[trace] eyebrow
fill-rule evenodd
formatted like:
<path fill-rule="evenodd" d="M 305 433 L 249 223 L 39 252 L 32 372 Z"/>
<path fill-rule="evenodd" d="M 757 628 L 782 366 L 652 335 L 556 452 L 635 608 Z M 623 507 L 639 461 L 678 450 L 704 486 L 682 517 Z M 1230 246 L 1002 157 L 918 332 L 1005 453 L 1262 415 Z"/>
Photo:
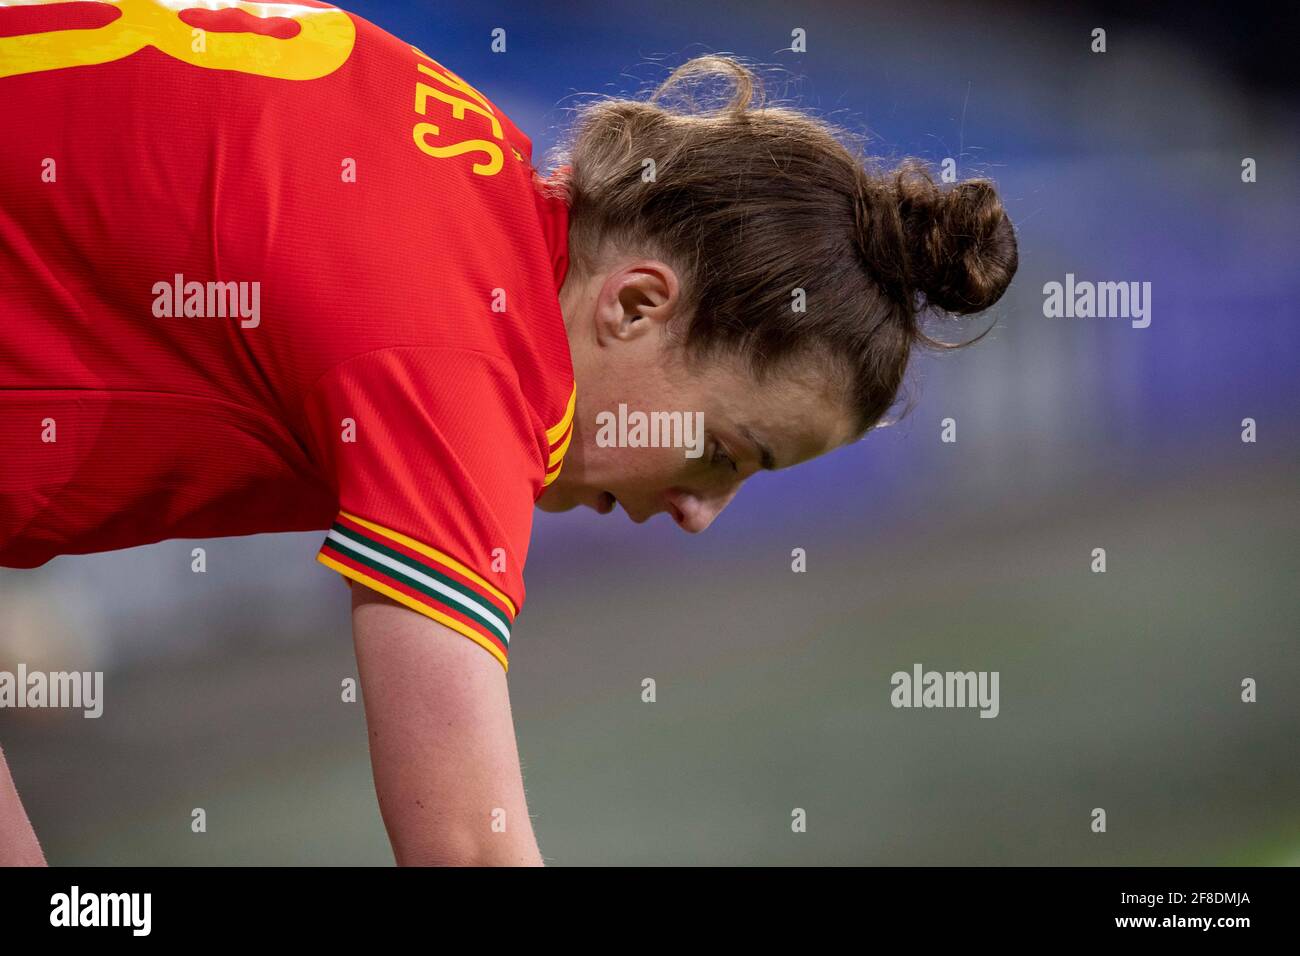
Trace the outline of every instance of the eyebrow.
<path fill-rule="evenodd" d="M 773 453 L 770 447 L 750 429 L 742 424 L 737 427 L 742 435 L 756 446 L 760 454 L 760 464 L 763 469 L 772 471 L 777 470 Z"/>

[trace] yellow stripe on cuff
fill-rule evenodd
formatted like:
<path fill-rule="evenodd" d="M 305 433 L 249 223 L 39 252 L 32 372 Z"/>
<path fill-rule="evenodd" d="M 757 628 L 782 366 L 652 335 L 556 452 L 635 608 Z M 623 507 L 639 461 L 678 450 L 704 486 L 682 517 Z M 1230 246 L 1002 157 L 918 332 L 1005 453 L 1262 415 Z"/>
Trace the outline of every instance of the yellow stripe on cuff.
<path fill-rule="evenodd" d="M 503 602 L 509 609 L 512 619 L 518 613 L 514 604 L 504 593 L 455 559 L 410 537 L 359 517 L 340 509 L 340 514 L 366 528 L 400 543 L 425 556 L 448 567 L 482 587 Z"/>
<path fill-rule="evenodd" d="M 340 563 L 319 552 L 316 557 L 317 561 L 350 579 L 358 582 L 411 609 L 428 617 L 468 638 L 489 652 L 501 665 L 508 674 L 508 659 L 493 645 L 466 625 L 363 573 Z"/>

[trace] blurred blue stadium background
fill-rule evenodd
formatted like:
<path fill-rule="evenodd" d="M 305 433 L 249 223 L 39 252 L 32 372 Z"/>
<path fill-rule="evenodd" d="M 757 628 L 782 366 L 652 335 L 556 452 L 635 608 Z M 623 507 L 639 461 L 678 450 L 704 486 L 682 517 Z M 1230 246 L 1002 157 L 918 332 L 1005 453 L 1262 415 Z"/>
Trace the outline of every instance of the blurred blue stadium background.
<path fill-rule="evenodd" d="M 1298 491 L 1296 303 L 1300 302 L 1297 101 L 1278 40 L 1296 25 L 1172 6 L 1081 5 L 1067 15 L 1032 3 L 401 3 L 353 2 L 348 8 L 408 40 L 476 84 L 533 139 L 539 162 L 584 94 L 637 92 L 692 54 L 725 50 L 783 70 L 782 95 L 871 139 L 878 155 L 957 159 L 959 174 L 995 177 L 1020 236 L 1021 272 L 995 313 L 997 329 L 971 349 L 915 361 L 910 415 L 856 445 L 794 470 L 755 478 L 705 536 L 683 536 L 665 516 L 636 528 L 621 515 L 538 515 L 510 676 L 529 799 L 543 853 L 555 863 L 1199 864 L 1300 862 Z M 391 863 L 370 784 L 360 705 L 339 702 L 339 681 L 353 675 L 346 588 L 313 561 L 319 534 L 208 541 L 208 574 L 190 573 L 188 541 L 114 554 L 60 559 L 34 572 L 0 571 L 0 669 L 15 663 L 108 670 L 105 717 L 0 711 L 0 737 L 52 863 Z M 892 709 L 888 677 L 912 666 L 1001 671 L 1001 715 Z M 1134 330 L 1125 319 L 1044 319 L 1043 283 L 1077 278 L 1152 282 L 1152 326 Z M 189 810 L 206 807 L 210 832 L 191 835 Z M 1092 808 L 1107 808 L 1108 833 L 1089 832 Z M 1108 52 L 1089 53 L 1092 28 L 1107 28 Z M 1239 702 L 1244 677 L 1259 682 L 1259 703 Z M 958 443 L 940 443 L 939 421 L 957 420 Z M 1089 572 L 1094 547 L 1107 548 L 1108 573 Z M 790 572 L 794 547 L 807 549 L 808 573 Z M 788 52 L 793 28 L 806 30 L 807 53 Z M 791 833 L 793 808 L 808 811 L 808 833 Z M 1258 182 L 1241 182 L 1242 158 L 1258 161 Z M 640 702 L 645 677 L 657 681 L 658 703 Z M 1246 417 L 1259 423 L 1256 444 L 1239 439 Z M 495 27 L 506 29 L 507 52 L 490 52 Z"/>

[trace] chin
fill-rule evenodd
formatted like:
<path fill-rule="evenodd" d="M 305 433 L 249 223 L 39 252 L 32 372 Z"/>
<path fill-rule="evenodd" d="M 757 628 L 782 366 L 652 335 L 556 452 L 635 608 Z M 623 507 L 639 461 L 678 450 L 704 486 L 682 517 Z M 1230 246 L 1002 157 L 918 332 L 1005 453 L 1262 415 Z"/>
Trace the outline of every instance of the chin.
<path fill-rule="evenodd" d="M 543 490 L 542 494 L 535 503 L 536 507 L 544 512 L 555 513 L 568 511 L 577 507 L 579 503 L 570 491 L 558 489 L 553 485 Z"/>

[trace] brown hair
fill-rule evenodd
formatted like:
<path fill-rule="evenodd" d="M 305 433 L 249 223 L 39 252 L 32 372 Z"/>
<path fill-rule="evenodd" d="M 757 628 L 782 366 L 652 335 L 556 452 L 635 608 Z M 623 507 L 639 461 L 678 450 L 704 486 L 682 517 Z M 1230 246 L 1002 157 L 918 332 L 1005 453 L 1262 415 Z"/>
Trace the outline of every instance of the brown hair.
<path fill-rule="evenodd" d="M 896 400 L 914 343 L 942 349 L 961 347 L 934 340 L 921 330 L 922 313 L 970 314 L 990 307 L 1002 296 L 1017 268 L 1015 233 L 991 182 L 979 178 L 940 188 L 920 161 L 906 160 L 887 172 L 846 144 L 852 137 L 820 119 L 786 107 L 766 106 L 760 81 L 751 70 L 730 57 L 704 56 L 683 63 L 647 100 L 602 99 L 580 107 L 567 142 L 555 152 L 557 182 L 571 206 L 570 254 L 575 271 L 589 275 L 611 249 L 657 255 L 680 272 L 685 321 L 674 333 L 692 357 L 716 354 L 740 356 L 759 379 L 789 360 L 814 358 L 842 381 L 843 395 L 864 431 L 878 423 Z M 702 108 L 695 102 L 694 82 L 726 81 L 731 95 L 720 108 Z M 793 311 L 794 289 L 805 289 L 806 312 Z M 642 181 L 645 159 L 654 160 L 654 181 Z"/>

